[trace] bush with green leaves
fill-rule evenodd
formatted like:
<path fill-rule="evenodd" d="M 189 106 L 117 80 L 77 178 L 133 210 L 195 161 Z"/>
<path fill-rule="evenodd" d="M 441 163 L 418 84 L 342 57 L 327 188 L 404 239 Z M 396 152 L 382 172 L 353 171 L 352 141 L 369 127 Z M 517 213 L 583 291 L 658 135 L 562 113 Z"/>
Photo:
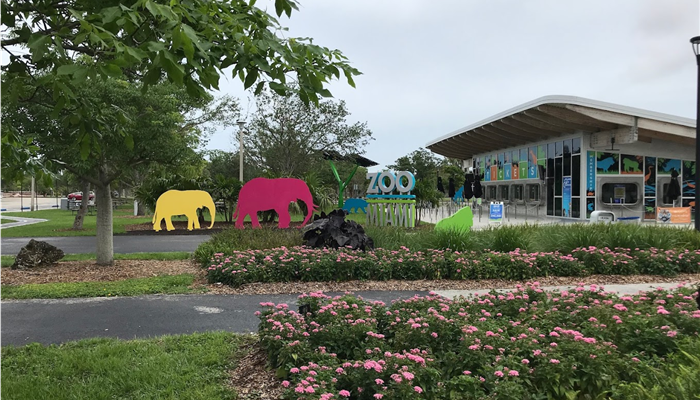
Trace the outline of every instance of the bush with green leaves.
<path fill-rule="evenodd" d="M 259 282 L 382 280 L 396 279 L 400 280 L 447 279 L 462 280 L 485 279 L 499 279 L 520 281 L 549 276 L 589 276 L 594 274 L 617 275 L 647 274 L 673 276 L 679 273 L 700 273 L 700 250 L 674 250 L 660 251 L 656 249 L 645 250 L 584 248 L 576 249 L 570 254 L 557 252 L 539 252 L 529 253 L 518 250 L 510 252 L 463 252 L 447 250 L 412 251 L 407 248 L 397 250 L 377 249 L 365 252 L 347 248 L 335 249 L 298 247 L 218 252 L 203 264 L 210 282 L 219 282 L 237 287 L 248 283 Z M 270 237 L 260 236 L 264 240 Z"/>
<path fill-rule="evenodd" d="M 682 359 L 682 350 L 700 349 L 700 313 L 692 298 L 698 294 L 695 289 L 659 290 L 632 296 L 618 296 L 604 292 L 594 285 L 560 292 L 544 292 L 535 281 L 506 293 L 492 292 L 481 296 L 451 300 L 435 295 L 407 299 L 388 305 L 348 295 L 332 298 L 321 293 L 303 294 L 297 303 L 304 308 L 303 314 L 292 310 L 285 304 L 261 303 L 259 335 L 260 342 L 280 377 L 288 398 L 311 399 L 348 398 L 365 400 L 386 399 L 543 399 L 662 398 L 658 397 L 627 396 L 639 390 L 662 395 L 673 393 L 693 396 L 698 385 L 692 379 L 697 376 L 697 358 Z M 663 359 L 671 360 L 668 366 L 663 365 Z M 663 398 L 688 399 L 693 397 L 668 397 Z"/>

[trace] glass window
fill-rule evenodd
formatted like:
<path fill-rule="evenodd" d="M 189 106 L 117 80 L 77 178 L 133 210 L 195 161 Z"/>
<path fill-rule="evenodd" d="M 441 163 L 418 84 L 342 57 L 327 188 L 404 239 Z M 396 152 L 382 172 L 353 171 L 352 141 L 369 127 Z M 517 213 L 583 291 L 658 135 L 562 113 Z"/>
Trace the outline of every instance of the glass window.
<path fill-rule="evenodd" d="M 570 139 L 568 139 L 563 141 L 563 153 L 564 155 L 573 153 L 572 152 L 571 150 L 572 146 L 572 140 Z"/>
<path fill-rule="evenodd" d="M 572 171 L 571 168 L 571 155 L 569 154 L 565 154 L 563 158 L 563 176 L 571 176 Z"/>
<path fill-rule="evenodd" d="M 572 141 L 572 154 L 580 154 L 581 150 L 581 138 L 574 138 Z"/>
<path fill-rule="evenodd" d="M 562 216 L 562 198 L 560 197 L 556 197 L 555 200 L 554 209 L 555 207 L 555 216 Z"/>
<path fill-rule="evenodd" d="M 572 196 L 580 196 L 580 183 L 581 167 L 580 163 L 581 155 L 576 155 L 572 157 L 571 167 L 572 171 L 571 177 L 572 175 Z"/>
<path fill-rule="evenodd" d="M 554 143 L 550 143 L 548 144 L 547 145 L 547 158 L 554 158 L 555 156 L 555 147 Z"/>
<path fill-rule="evenodd" d="M 555 188 L 554 195 L 557 196 L 562 196 L 562 180 L 563 174 L 562 176 L 563 171 L 562 166 L 562 158 L 555 158 L 555 163 L 554 190 Z"/>
<path fill-rule="evenodd" d="M 562 141 L 558 141 L 556 142 L 555 143 L 555 157 L 559 157 L 563 156 L 563 143 Z"/>
<path fill-rule="evenodd" d="M 527 200 L 530 201 L 539 201 L 540 199 L 540 185 L 536 184 L 528 184 L 527 187 Z"/>
<path fill-rule="evenodd" d="M 516 150 L 512 152 L 512 161 L 514 164 L 519 162 L 520 160 L 520 156 L 519 151 Z"/>
<path fill-rule="evenodd" d="M 574 218 L 580 218 L 580 198 L 572 198 L 571 205 L 571 217 Z"/>
<path fill-rule="evenodd" d="M 512 199 L 515 201 L 522 201 L 524 197 L 524 194 L 523 185 L 512 185 Z"/>
<path fill-rule="evenodd" d="M 496 199 L 497 189 L 495 185 L 490 185 L 486 188 L 488 189 L 487 192 L 488 197 L 486 198 L 489 200 L 494 200 Z"/>
<path fill-rule="evenodd" d="M 639 200 L 639 185 L 635 183 L 619 183 L 611 182 L 609 183 L 604 183 L 602 186 L 601 200 L 605 203 L 614 204 L 636 204 Z"/>
<path fill-rule="evenodd" d="M 508 201 L 509 199 L 509 186 L 507 185 L 500 185 L 498 186 L 499 190 L 499 200 L 504 201 Z"/>

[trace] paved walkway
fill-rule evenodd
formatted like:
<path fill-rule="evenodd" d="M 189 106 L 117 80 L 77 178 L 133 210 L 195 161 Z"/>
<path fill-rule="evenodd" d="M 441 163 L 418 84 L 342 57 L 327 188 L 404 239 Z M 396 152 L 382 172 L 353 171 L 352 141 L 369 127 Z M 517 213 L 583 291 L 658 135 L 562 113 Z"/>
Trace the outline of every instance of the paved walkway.
<path fill-rule="evenodd" d="M 166 252 L 173 252 L 180 251 L 193 252 L 201 243 L 210 239 L 211 235 L 115 235 L 114 240 L 114 253 Z M 75 236 L 73 237 L 38 237 L 33 239 L 47 242 L 59 248 L 67 254 L 96 253 L 96 236 Z M 0 252 L 4 255 L 16 255 L 32 238 L 3 238 L 0 242 Z"/>
<path fill-rule="evenodd" d="M 221 330 L 240 333 L 257 332 L 258 318 L 253 314 L 261 309 L 259 302 L 287 303 L 291 309 L 297 310 L 297 294 L 282 295 L 158 295 L 130 297 L 42 300 L 18 300 L 2 301 L 0 309 L 2 345 L 22 345 L 33 342 L 49 344 L 95 337 L 112 337 L 124 339 L 143 338 L 167 334 L 187 334 L 197 332 Z M 430 293 L 423 291 L 369 291 L 355 293 L 368 300 L 381 300 L 388 304 L 393 300 L 410 298 L 416 295 L 424 296 Z M 668 289 L 678 287 L 677 283 L 652 283 L 648 284 L 616 285 L 605 286 L 606 290 L 625 294 L 651 290 L 660 287 Z M 477 293 L 486 293 L 488 289 L 469 291 L 436 291 L 441 295 L 449 298 Z M 570 285 L 544 288 L 542 289 L 571 289 Z M 327 293 L 333 296 L 341 293 Z"/>
<path fill-rule="evenodd" d="M 93 337 L 112 337 L 124 339 L 143 338 L 168 334 L 186 334 L 209 331 L 227 331 L 241 333 L 257 332 L 259 319 L 253 314 L 261 309 L 260 302 L 288 303 L 291 309 L 297 310 L 297 295 L 152 295 L 135 297 L 40 300 L 3 301 L 0 308 L 2 345 L 23 345 L 34 342 L 45 344 L 59 343 Z M 380 300 L 388 303 L 395 299 L 409 298 L 415 295 L 425 295 L 429 292 L 396 291 L 392 292 L 357 292 L 366 300 Z M 338 295 L 343 293 L 327 293 L 331 295 Z"/>
<path fill-rule="evenodd" d="M 667 290 L 673 289 L 679 287 L 680 283 L 646 283 L 644 284 L 629 284 L 607 285 L 602 285 L 604 290 L 607 292 L 613 292 L 619 294 L 627 294 L 631 295 L 639 293 L 653 290 L 660 288 Z M 437 290 L 436 293 L 444 297 L 453 299 L 461 296 L 468 297 L 477 294 L 484 294 L 491 290 L 484 289 L 479 290 Z M 555 290 L 560 291 L 569 291 L 574 289 L 577 287 L 569 285 L 570 286 L 544 286 L 539 288 L 544 290 L 551 291 Z M 514 290 L 512 289 L 496 289 L 497 292 L 505 293 Z M 685 284 L 685 286 L 690 286 L 689 284 Z M 585 278 L 580 279 L 585 280 Z"/>
<path fill-rule="evenodd" d="M 0 214 L 0 218 L 5 219 L 12 220 L 18 222 L 6 223 L 0 224 L 0 230 L 15 227 L 29 225 L 41 222 L 45 222 L 49 220 L 44 219 L 34 218 L 29 218 L 9 216 L 4 215 Z"/>

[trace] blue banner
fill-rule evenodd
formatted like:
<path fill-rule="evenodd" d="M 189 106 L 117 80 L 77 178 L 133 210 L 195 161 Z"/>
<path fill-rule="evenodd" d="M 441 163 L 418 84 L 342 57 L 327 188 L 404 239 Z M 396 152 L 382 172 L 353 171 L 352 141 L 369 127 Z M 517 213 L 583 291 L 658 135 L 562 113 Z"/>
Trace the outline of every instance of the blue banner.
<path fill-rule="evenodd" d="M 489 209 L 489 219 L 494 220 L 501 220 L 503 217 L 503 203 L 491 203 Z"/>
<path fill-rule="evenodd" d="M 563 211 L 562 215 L 565 217 L 571 217 L 571 201 L 572 177 L 563 177 L 563 184 L 562 207 Z"/>
<path fill-rule="evenodd" d="M 587 151 L 586 172 L 586 176 L 587 182 L 586 195 L 591 197 L 595 196 L 595 186 L 596 164 L 596 154 L 592 151 Z"/>

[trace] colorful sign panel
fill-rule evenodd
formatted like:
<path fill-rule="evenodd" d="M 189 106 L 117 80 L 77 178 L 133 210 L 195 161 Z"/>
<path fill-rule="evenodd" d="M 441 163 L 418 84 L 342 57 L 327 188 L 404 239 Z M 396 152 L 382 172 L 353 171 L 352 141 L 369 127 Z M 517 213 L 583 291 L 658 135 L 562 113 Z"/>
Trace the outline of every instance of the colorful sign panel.
<path fill-rule="evenodd" d="M 622 165 L 621 174 L 633 174 L 640 175 L 644 172 L 642 171 L 643 165 L 643 157 L 634 155 L 622 154 L 621 158 L 622 160 Z"/>
<path fill-rule="evenodd" d="M 691 207 L 681 207 L 669 208 L 657 207 L 657 223 L 675 224 L 678 223 L 691 223 Z"/>
<path fill-rule="evenodd" d="M 499 222 L 502 220 L 503 216 L 503 203 L 491 203 L 489 206 L 489 219 L 495 222 Z"/>
<path fill-rule="evenodd" d="M 681 169 L 681 161 L 682 160 L 678 159 L 658 158 L 658 175 L 670 175 L 673 170 L 677 171 L 680 175 Z"/>
<path fill-rule="evenodd" d="M 520 179 L 524 179 L 528 177 L 528 162 L 526 161 L 520 161 L 519 166 L 519 175 Z"/>
<path fill-rule="evenodd" d="M 587 181 L 586 196 L 595 196 L 596 162 L 596 157 L 595 152 L 591 151 L 587 151 L 587 157 L 586 166 L 587 174 L 586 172 Z"/>
<path fill-rule="evenodd" d="M 656 157 L 645 157 L 645 161 L 644 178 L 645 186 L 644 193 L 645 191 L 645 196 L 654 197 L 656 196 Z"/>
<path fill-rule="evenodd" d="M 599 174 L 619 174 L 619 159 L 620 155 L 616 153 L 597 152 L 596 173 Z"/>
<path fill-rule="evenodd" d="M 572 182 L 572 178 L 569 176 L 563 178 L 563 184 L 562 203 L 563 217 L 571 217 L 571 200 Z"/>

